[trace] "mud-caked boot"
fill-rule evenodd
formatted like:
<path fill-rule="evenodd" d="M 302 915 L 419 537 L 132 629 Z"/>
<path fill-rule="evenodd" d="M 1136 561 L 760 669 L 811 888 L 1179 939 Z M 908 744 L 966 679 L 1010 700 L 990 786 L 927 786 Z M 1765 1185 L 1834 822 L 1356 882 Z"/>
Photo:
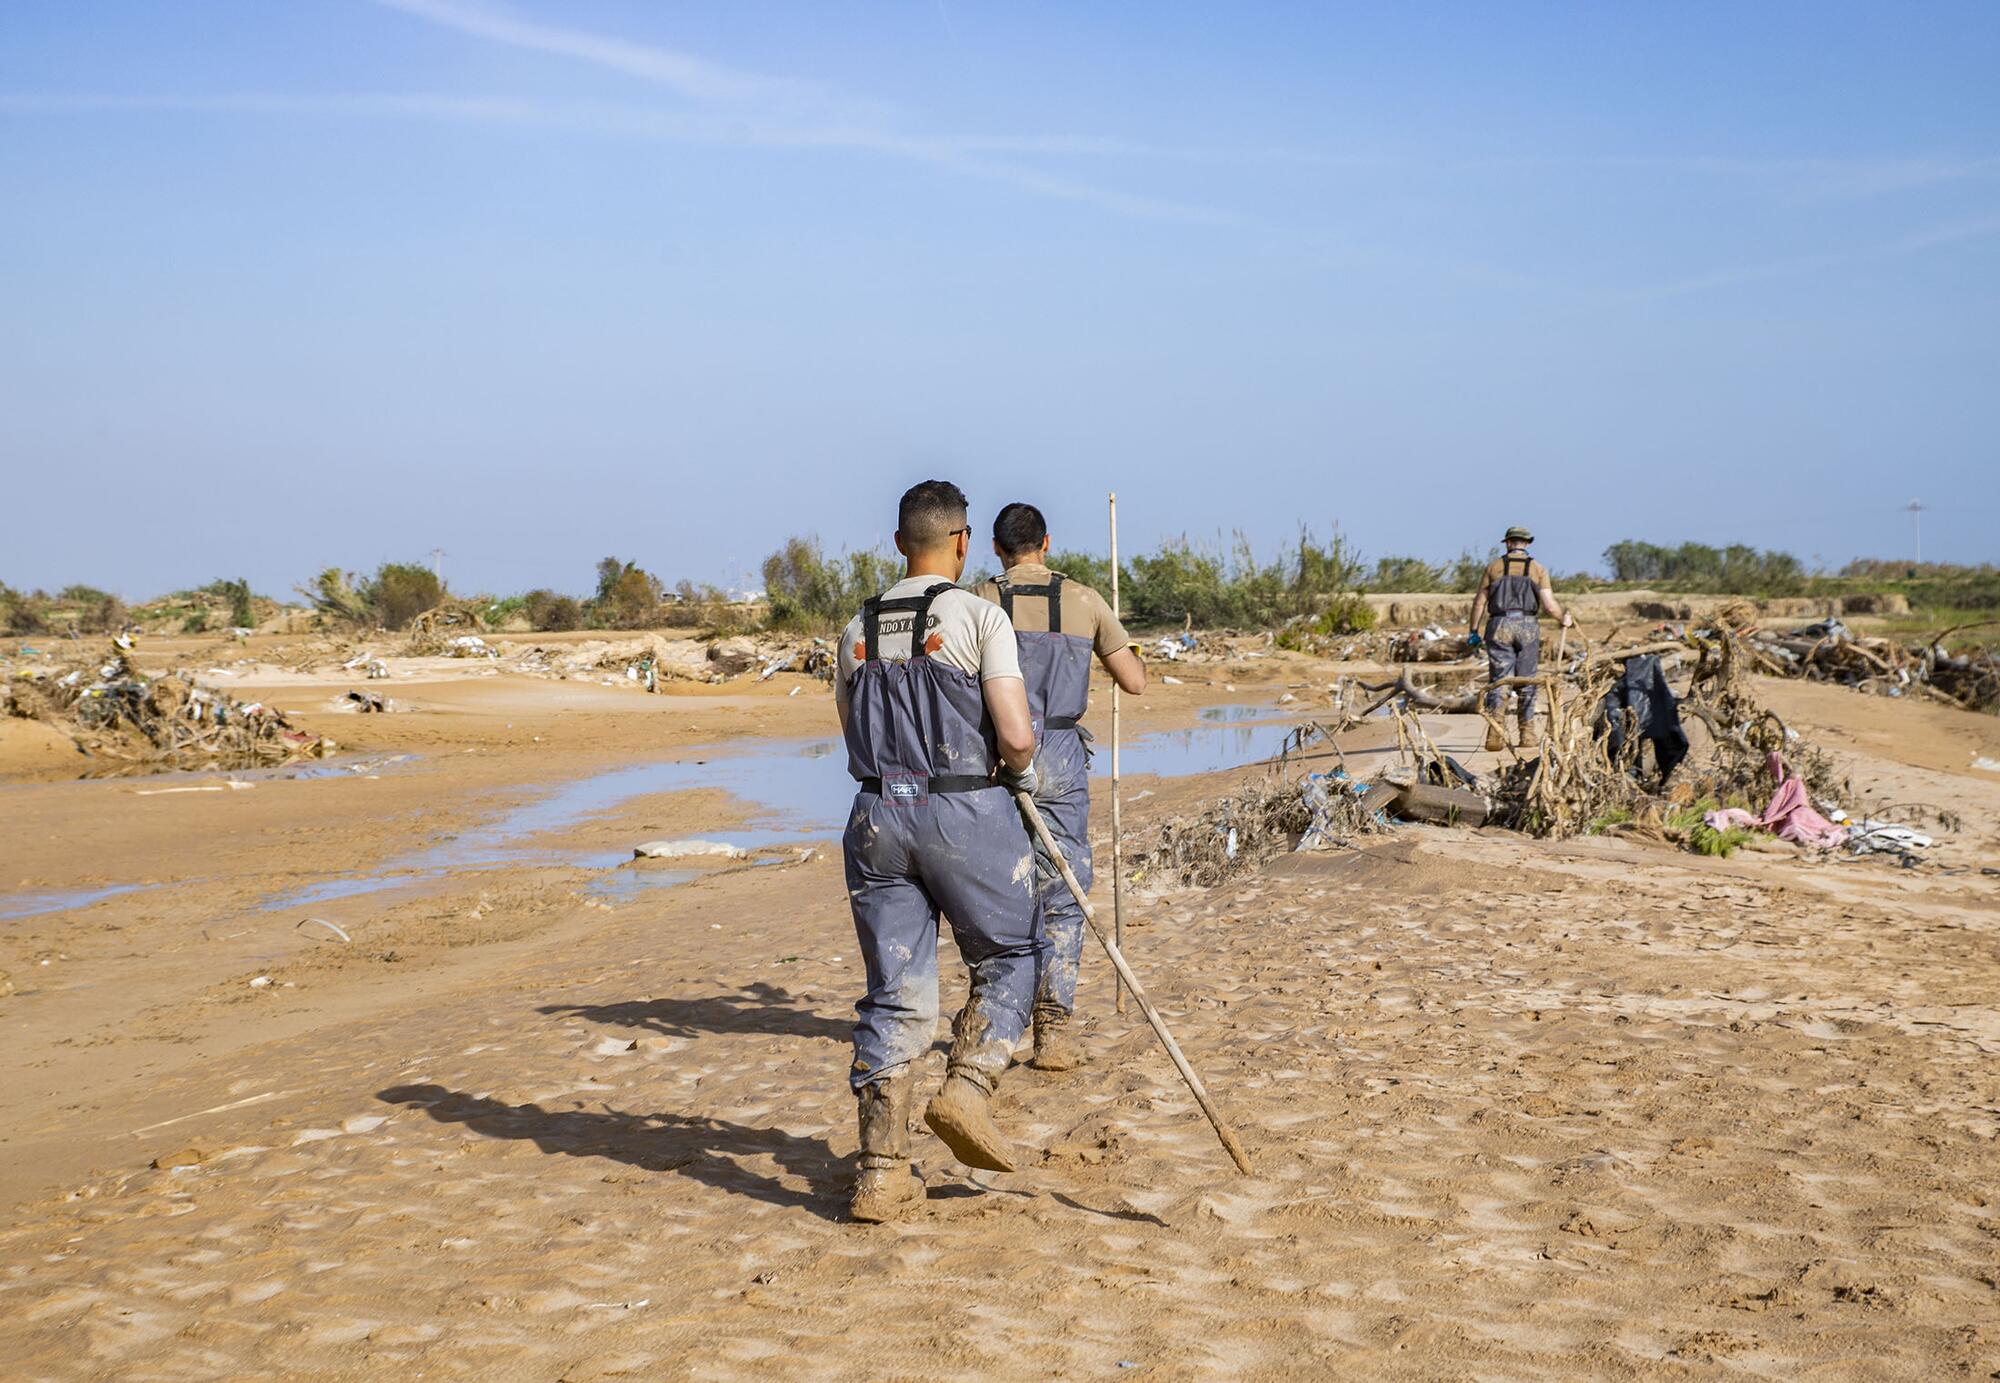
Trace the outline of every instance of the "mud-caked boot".
<path fill-rule="evenodd" d="M 1519 719 L 1517 744 L 1521 750 L 1531 750 L 1539 747 L 1540 739 L 1539 722 L 1531 715 Z"/>
<path fill-rule="evenodd" d="M 1488 752 L 1499 752 L 1508 748 L 1503 728 L 1497 720 L 1489 716 L 1486 720 L 1486 731 L 1483 749 Z"/>
<path fill-rule="evenodd" d="M 993 1121 L 990 1106 L 993 1082 L 973 1067 L 951 1067 L 941 1092 L 926 1105 L 925 1122 L 960 1162 L 968 1166 L 993 1171 L 1008 1172 L 1016 1169 L 1015 1149 Z"/>
<path fill-rule="evenodd" d="M 1036 1070 L 1050 1073 L 1071 1071 L 1085 1063 L 1085 1057 L 1071 1024 L 1072 1015 L 1057 1004 L 1037 1004 L 1033 1013 L 1033 1054 L 1028 1064 Z"/>
<path fill-rule="evenodd" d="M 858 1100 L 861 1151 L 850 1206 L 850 1219 L 862 1223 L 880 1223 L 900 1218 L 924 1199 L 924 1185 L 911 1166 L 909 1118 L 914 1090 L 914 1076 L 906 1076 L 862 1087 Z"/>

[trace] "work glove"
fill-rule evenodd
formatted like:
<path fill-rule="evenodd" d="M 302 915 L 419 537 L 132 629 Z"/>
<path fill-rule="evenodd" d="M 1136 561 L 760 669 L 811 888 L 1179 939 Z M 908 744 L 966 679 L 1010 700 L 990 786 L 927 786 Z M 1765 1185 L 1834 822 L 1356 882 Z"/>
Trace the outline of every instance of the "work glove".
<path fill-rule="evenodd" d="M 1009 768 L 1003 763 L 998 770 L 997 782 L 1011 792 L 1023 792 L 1032 797 L 1038 786 L 1038 781 L 1033 764 L 1018 772 Z"/>
<path fill-rule="evenodd" d="M 1467 636 L 1467 648 L 1476 650 L 1481 647 L 1483 643 L 1482 636 L 1475 630 L 1469 632 Z"/>
<path fill-rule="evenodd" d="M 1049 852 L 1042 839 L 1041 835 L 1031 831 L 1031 840 L 1037 876 L 1041 881 L 1052 881 L 1061 877 L 1061 869 L 1054 857 Z"/>

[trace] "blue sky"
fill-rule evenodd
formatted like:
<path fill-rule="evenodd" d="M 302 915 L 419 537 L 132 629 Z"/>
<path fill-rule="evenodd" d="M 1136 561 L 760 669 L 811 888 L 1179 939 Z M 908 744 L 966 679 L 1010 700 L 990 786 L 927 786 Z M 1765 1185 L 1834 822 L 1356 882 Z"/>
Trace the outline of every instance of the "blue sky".
<path fill-rule="evenodd" d="M 1123 546 L 1242 530 L 1270 551 L 1305 524 L 1341 528 L 1366 552 L 1448 557 L 1526 521 L 1557 568 L 1590 567 L 1613 539 L 1744 541 L 1823 561 L 1909 553 L 1908 500 L 1923 498 L 1926 557 L 1992 561 L 2000 493 L 2000 8 L 1989 4 L 1307 4 L 637 3 L 632 0 L 211 0 L 203 5 L 15 0 L 0 10 L 0 453 L 10 503 L 0 579 L 21 587 L 91 580 L 135 596 L 239 573 L 278 593 L 327 564 L 360 568 L 441 548 L 460 589 L 587 588 L 596 558 L 617 552 L 672 578 L 741 579 L 790 531 L 858 547 L 887 539 L 900 489 L 933 473 L 965 484 L 981 523 L 1010 498 L 1040 502 L 1062 542 L 1102 548 L 1104 492 L 1119 490 Z"/>

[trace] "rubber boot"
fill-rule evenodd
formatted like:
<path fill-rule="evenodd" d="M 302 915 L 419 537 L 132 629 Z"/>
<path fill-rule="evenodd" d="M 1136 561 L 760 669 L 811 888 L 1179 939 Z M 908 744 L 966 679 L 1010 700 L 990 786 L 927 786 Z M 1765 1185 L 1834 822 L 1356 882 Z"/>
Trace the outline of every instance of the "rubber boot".
<path fill-rule="evenodd" d="M 1531 715 L 1520 719 L 1518 726 L 1518 747 L 1523 750 L 1538 748 L 1540 737 L 1539 725 L 1535 718 Z"/>
<path fill-rule="evenodd" d="M 969 1067 L 952 1067 L 938 1096 L 930 1101 L 924 1113 L 925 1122 L 960 1162 L 970 1167 L 1005 1173 L 1016 1169 L 1016 1151 L 992 1120 L 990 1105 L 993 1084 L 985 1075 Z"/>
<path fill-rule="evenodd" d="M 1487 726 L 1484 744 L 1485 752 L 1499 752 L 1505 750 L 1507 746 L 1504 730 L 1496 719 L 1490 716 L 1485 717 Z"/>
<path fill-rule="evenodd" d="M 1028 1065 L 1042 1072 L 1068 1072 L 1084 1064 L 1085 1057 L 1070 1025 L 1072 1015 L 1054 1003 L 1036 1005 L 1034 1011 L 1034 1049 Z"/>
<path fill-rule="evenodd" d="M 924 1185 L 911 1166 L 909 1118 L 915 1082 L 914 1075 L 906 1075 L 863 1087 L 857 1095 L 861 1151 L 850 1206 L 850 1219 L 860 1223 L 880 1223 L 899 1218 L 909 1209 L 923 1202 Z"/>

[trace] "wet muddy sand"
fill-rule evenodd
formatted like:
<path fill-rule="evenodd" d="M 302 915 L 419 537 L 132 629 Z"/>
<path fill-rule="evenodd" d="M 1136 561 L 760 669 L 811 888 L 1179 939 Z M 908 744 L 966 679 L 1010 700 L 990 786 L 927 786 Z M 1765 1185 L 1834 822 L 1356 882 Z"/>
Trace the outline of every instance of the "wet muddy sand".
<path fill-rule="evenodd" d="M 0 882 L 1 1027 L 11 1076 L 0 1098 L 0 1342 L 9 1375 L 35 1379 L 272 1377 L 597 1378 L 1990 1377 L 2000 1366 L 2000 878 L 2000 775 L 1972 765 L 2000 753 L 1995 719 L 1790 684 L 1763 691 L 1889 799 L 1939 801 L 1964 815 L 1936 870 L 1803 862 L 1788 850 L 1710 860 L 1618 838 L 1542 844 L 1504 833 L 1406 827 L 1361 851 L 1289 857 L 1214 889 L 1151 896 L 1133 907 L 1132 960 L 1258 1161 L 1255 1177 L 1236 1176 L 1138 1017 L 1113 1014 L 1102 957 L 1086 956 L 1081 1002 L 1091 1066 L 1063 1077 L 1015 1069 L 1000 1107 L 1032 1161 L 1010 1176 L 968 1172 L 919 1131 L 927 1203 L 909 1223 L 864 1229 L 841 1222 L 854 1130 L 844 1040 L 861 979 L 824 804 L 845 802 L 824 689 L 784 674 L 762 687 L 655 696 L 529 679 L 450 677 L 398 687 L 407 715 L 303 718 L 348 746 L 363 769 L 184 794 L 219 777 L 0 783 L 8 836 Z M 1337 671 L 1290 657 L 1203 669 L 1134 708 L 1126 769 L 1195 768 L 1205 777 L 1133 779 L 1128 831 L 1221 789 L 1285 722 L 1279 689 L 1308 701 Z M 749 858 L 620 864 L 642 839 L 728 839 Z M 1440 743 L 1476 760 L 1477 721 L 1437 720 Z"/>

